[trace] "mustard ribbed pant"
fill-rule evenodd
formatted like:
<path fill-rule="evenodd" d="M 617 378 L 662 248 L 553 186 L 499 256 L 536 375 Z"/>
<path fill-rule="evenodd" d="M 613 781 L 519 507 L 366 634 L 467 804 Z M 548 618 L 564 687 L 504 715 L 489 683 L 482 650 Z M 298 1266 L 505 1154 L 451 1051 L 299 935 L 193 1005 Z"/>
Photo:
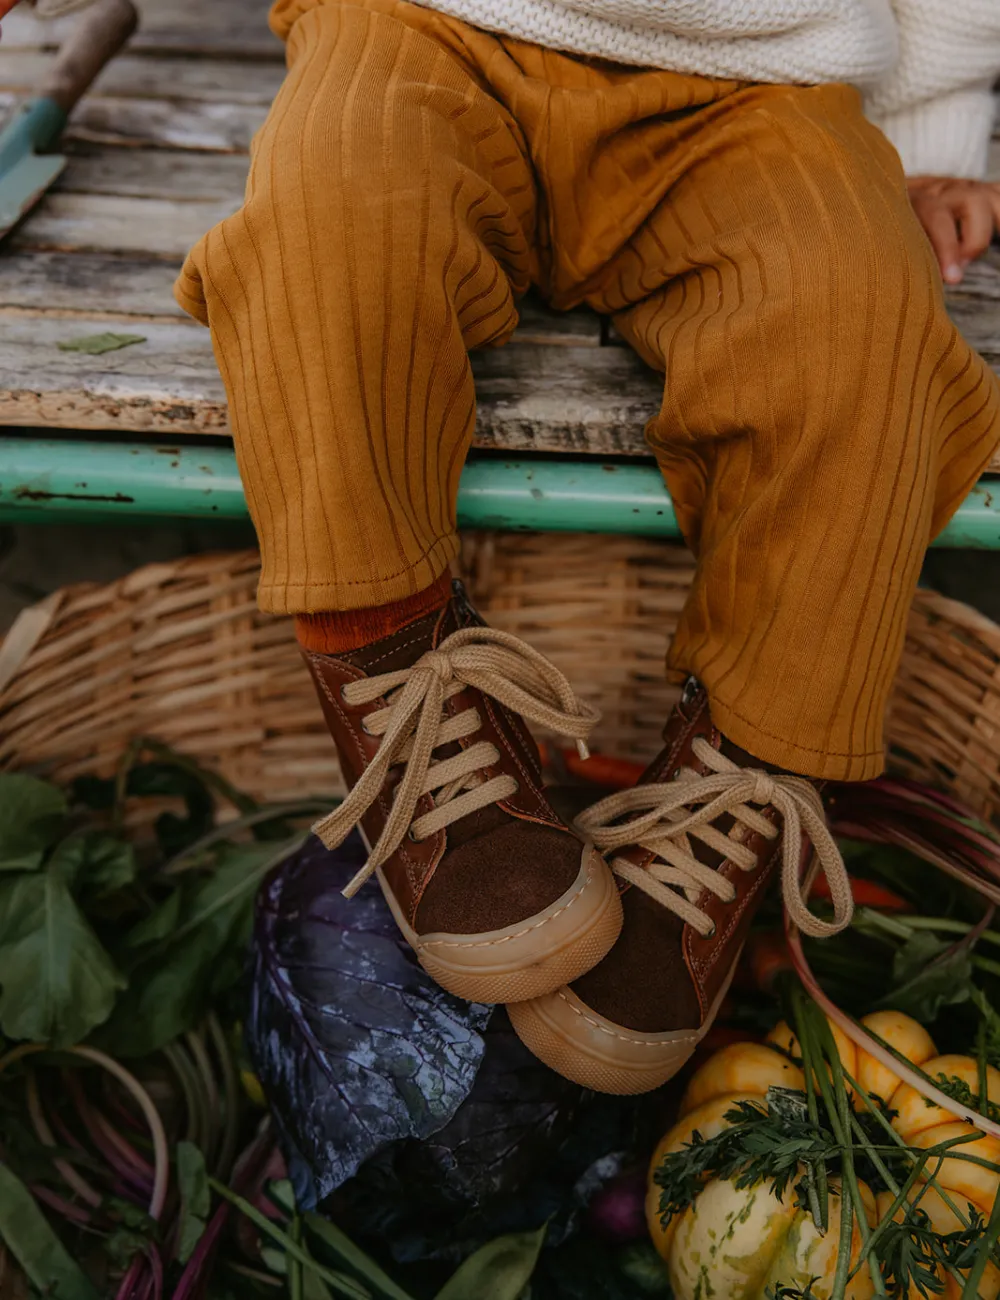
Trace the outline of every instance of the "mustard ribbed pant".
<path fill-rule="evenodd" d="M 862 115 L 858 93 L 846 86 L 763 86 L 618 66 L 498 37 L 401 0 L 278 0 L 271 24 L 287 41 L 289 75 L 255 144 L 245 204 L 196 245 L 177 283 L 181 305 L 209 326 L 227 389 L 239 463 L 262 550 L 261 606 L 280 613 L 359 608 L 396 600 L 429 586 L 456 554 L 455 494 L 476 418 L 469 349 L 504 343 L 518 322 L 516 299 L 532 284 L 558 309 L 589 303 L 666 377 L 662 409 L 646 430 L 699 567 L 669 658 L 671 670 L 696 673 L 707 686 L 717 726 L 759 758 L 808 775 L 865 780 L 883 768 L 883 714 L 923 553 L 983 469 L 1000 434 L 997 381 L 948 320 L 932 252 L 909 206 L 898 157 Z"/>

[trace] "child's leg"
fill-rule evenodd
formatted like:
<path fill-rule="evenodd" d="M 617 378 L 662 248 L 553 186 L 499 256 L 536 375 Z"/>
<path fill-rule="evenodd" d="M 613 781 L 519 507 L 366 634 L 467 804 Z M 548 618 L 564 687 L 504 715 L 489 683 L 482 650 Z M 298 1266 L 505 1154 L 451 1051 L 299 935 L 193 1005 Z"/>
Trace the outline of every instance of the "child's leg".
<path fill-rule="evenodd" d="M 931 251 L 908 205 L 898 159 L 861 116 L 858 95 L 842 87 L 727 89 L 705 108 L 685 106 L 685 79 L 663 75 L 663 95 L 680 101 L 673 117 L 657 113 L 605 143 L 605 176 L 634 175 L 663 187 L 631 241 L 584 280 L 586 299 L 607 312 L 648 361 L 666 372 L 664 406 L 647 431 L 698 559 L 696 579 L 671 653 L 672 667 L 698 675 L 708 692 L 689 681 L 664 733 L 665 747 L 636 788 L 599 802 L 577 822 L 609 856 L 623 889 L 623 929 L 609 956 L 567 989 L 510 1009 L 514 1027 L 539 1057 L 586 1086 L 636 1093 L 663 1084 L 688 1058 L 718 1013 L 760 900 L 779 877 L 786 910 L 803 933 L 820 938 L 851 919 L 851 888 L 813 783 L 763 764 L 810 776 L 860 780 L 881 771 L 883 714 L 924 549 L 983 467 L 1000 431 L 997 382 L 948 320 Z M 799 881 L 809 857 L 825 871 L 835 922 L 809 914 Z M 605 183 L 609 204 L 636 196 Z M 689 87 L 704 106 L 709 85 Z M 601 248 L 588 238 L 573 251 Z"/>
<path fill-rule="evenodd" d="M 513 638 L 482 627 L 465 601 L 438 580 L 456 549 L 454 499 L 475 416 L 468 350 L 506 337 L 516 323 L 514 298 L 529 282 L 536 192 L 517 129 L 464 57 L 463 33 L 429 10 L 385 0 L 327 0 L 299 16 L 289 35 L 290 75 L 255 146 L 246 204 L 195 248 L 178 286 L 183 305 L 210 324 L 228 394 L 240 465 L 262 550 L 261 605 L 299 615 L 299 635 L 341 762 L 348 798 L 316 829 L 332 849 L 360 822 L 372 850 L 354 888 L 375 872 L 403 934 L 433 977 L 459 997 L 494 1002 L 534 997 L 589 969 L 615 941 L 622 921 L 618 892 L 603 859 L 558 818 L 542 791 L 540 759 L 522 720 L 538 721 L 582 739 L 595 722 L 560 673 Z"/>
<path fill-rule="evenodd" d="M 505 337 L 516 325 L 515 296 L 527 287 L 535 197 L 531 171 L 510 118 L 449 50 L 393 15 L 393 4 L 329 4 L 309 10 L 294 24 L 288 40 L 289 76 L 255 145 L 245 205 L 201 240 L 185 265 L 176 290 L 182 305 L 209 325 L 227 390 L 238 458 L 262 552 L 261 605 L 275 612 L 351 610 L 405 600 L 431 587 L 456 552 L 454 509 L 458 480 L 474 426 L 474 391 L 467 350 Z M 429 24 L 441 21 L 427 11 L 397 6 Z"/>
<path fill-rule="evenodd" d="M 664 407 L 647 431 L 700 564 L 671 654 L 671 667 L 697 675 L 708 688 L 713 719 L 728 737 L 759 758 L 807 776 L 854 780 L 871 778 L 883 769 L 883 712 L 902 648 L 908 611 L 926 547 L 976 481 L 1000 435 L 1000 400 L 996 378 L 949 321 L 931 248 L 911 211 L 895 153 L 861 115 L 858 95 L 843 86 L 812 89 L 774 88 L 738 92 L 690 146 L 691 162 L 608 275 L 608 295 L 638 281 L 648 295 L 615 317 L 617 326 L 649 362 L 666 372 Z"/>

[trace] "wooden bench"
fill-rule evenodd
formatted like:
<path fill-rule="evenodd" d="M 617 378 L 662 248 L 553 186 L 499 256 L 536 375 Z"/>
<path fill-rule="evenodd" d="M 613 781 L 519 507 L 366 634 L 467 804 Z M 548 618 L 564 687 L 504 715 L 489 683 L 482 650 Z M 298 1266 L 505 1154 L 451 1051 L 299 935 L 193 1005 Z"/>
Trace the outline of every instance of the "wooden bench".
<path fill-rule="evenodd" d="M 172 301 L 171 284 L 184 252 L 208 227 L 240 205 L 250 141 L 283 77 L 283 50 L 266 29 L 267 0 L 139 0 L 141 27 L 128 50 L 109 67 L 74 115 L 65 143 L 72 161 L 55 189 L 0 250 L 0 424 L 23 430 L 111 431 L 122 438 L 167 441 L 228 435 L 225 399 L 206 330 L 189 320 Z M 556 315 L 529 299 L 511 344 L 474 357 L 480 409 L 474 446 L 512 454 L 555 453 L 592 457 L 643 457 L 643 425 L 659 401 L 660 382 L 596 315 L 585 312 Z M 30 93 L 74 18 L 46 22 L 18 9 L 5 21 L 0 52 L 0 115 Z M 994 251 L 948 299 L 962 332 L 1000 371 L 1000 253 Z M 102 355 L 60 350 L 59 343 L 105 331 L 141 334 L 144 342 Z"/>

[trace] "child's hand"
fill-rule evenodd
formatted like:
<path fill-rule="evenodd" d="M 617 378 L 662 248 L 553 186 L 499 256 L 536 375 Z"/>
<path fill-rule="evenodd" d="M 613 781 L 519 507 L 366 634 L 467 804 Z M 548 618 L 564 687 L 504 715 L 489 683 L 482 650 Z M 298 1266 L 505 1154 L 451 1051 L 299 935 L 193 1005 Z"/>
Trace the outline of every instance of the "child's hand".
<path fill-rule="evenodd" d="M 907 185 L 912 205 L 932 244 L 939 261 L 944 281 L 949 284 L 960 284 L 967 264 L 986 251 L 995 233 L 1000 227 L 1000 183 L 930 176 L 907 177 Z"/>

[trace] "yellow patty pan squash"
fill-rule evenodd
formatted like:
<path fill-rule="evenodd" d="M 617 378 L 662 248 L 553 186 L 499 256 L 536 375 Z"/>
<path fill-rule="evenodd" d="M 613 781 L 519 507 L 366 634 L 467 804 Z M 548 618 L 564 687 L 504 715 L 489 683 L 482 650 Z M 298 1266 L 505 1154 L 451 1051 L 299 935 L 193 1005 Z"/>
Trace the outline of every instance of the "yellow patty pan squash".
<path fill-rule="evenodd" d="M 659 1144 L 651 1163 L 646 1215 L 653 1242 L 667 1265 L 675 1300 L 705 1300 L 709 1295 L 734 1300 L 763 1300 L 767 1288 L 778 1284 L 805 1289 L 812 1278 L 816 1300 L 828 1299 L 834 1277 L 839 1235 L 840 1195 L 830 1195 L 829 1230 L 821 1237 L 808 1212 L 797 1207 L 790 1189 L 780 1202 L 764 1184 L 740 1191 L 729 1181 L 710 1179 L 692 1205 L 663 1224 L 659 1213 L 660 1189 L 652 1177 L 666 1155 L 688 1144 L 696 1130 L 707 1140 L 728 1126 L 724 1117 L 739 1101 L 761 1102 L 770 1087 L 804 1088 L 804 1074 L 776 1046 L 798 1056 L 798 1043 L 784 1022 L 769 1033 L 767 1043 L 733 1043 L 711 1056 L 692 1077 L 681 1103 L 678 1121 Z M 844 1069 L 867 1093 L 881 1098 L 896 1113 L 892 1125 L 907 1144 L 920 1149 L 976 1129 L 933 1104 L 854 1044 L 832 1021 L 830 1026 Z M 886 1011 L 867 1016 L 862 1023 L 936 1081 L 939 1075 L 966 1084 L 974 1097 L 979 1089 L 978 1063 L 968 1056 L 940 1056 L 925 1028 L 901 1013 Z M 963 1214 L 971 1204 L 988 1218 L 1000 1185 L 1000 1172 L 947 1157 L 934 1172 L 938 1184 Z M 918 1182 L 912 1193 L 941 1234 L 959 1230 L 962 1224 L 940 1193 Z M 876 1198 L 864 1184 L 860 1188 L 870 1227 L 888 1210 L 894 1198 L 884 1192 Z M 961 1149 L 1000 1165 L 1000 1142 L 985 1134 Z M 872 1280 L 865 1265 L 848 1286 L 847 1300 L 865 1300 L 873 1294 Z M 1000 1296 L 1000 1273 L 990 1265 L 979 1289 L 984 1300 Z M 990 1068 L 987 1081 L 990 1102 L 1000 1102 L 1000 1072 Z M 951 1276 L 942 1276 L 943 1298 L 960 1297 L 962 1287 Z M 854 1224 L 852 1268 L 862 1246 L 859 1226 Z"/>

